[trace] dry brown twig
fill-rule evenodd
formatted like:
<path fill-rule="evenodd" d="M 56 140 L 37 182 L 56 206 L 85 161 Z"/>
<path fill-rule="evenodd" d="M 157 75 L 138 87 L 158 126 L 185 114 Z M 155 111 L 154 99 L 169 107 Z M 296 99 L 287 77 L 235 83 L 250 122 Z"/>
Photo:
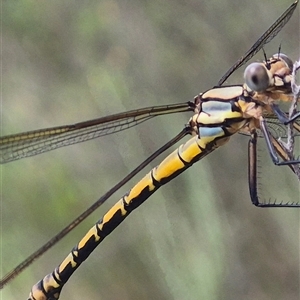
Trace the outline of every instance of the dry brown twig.
<path fill-rule="evenodd" d="M 294 63 L 293 68 L 291 86 L 293 95 L 293 99 L 289 110 L 289 119 L 293 117 L 298 111 L 297 109 L 298 107 L 298 100 L 300 97 L 300 85 L 297 84 L 297 72 L 299 71 L 300 67 L 300 60 L 299 60 Z M 295 152 L 295 137 L 293 125 L 293 122 L 287 125 L 287 142 L 279 141 L 282 146 L 286 151 L 287 154 L 290 160 L 294 160 L 299 159 L 299 157 L 295 157 L 294 150 Z M 291 166 L 299 180 L 300 182 L 300 164 L 293 164 L 295 165 L 291 165 Z"/>

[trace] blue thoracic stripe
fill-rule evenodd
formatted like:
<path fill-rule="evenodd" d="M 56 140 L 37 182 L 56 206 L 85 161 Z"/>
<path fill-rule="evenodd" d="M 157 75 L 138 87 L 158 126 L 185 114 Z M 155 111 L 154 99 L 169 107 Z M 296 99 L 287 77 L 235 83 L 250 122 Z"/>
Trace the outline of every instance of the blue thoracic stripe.
<path fill-rule="evenodd" d="M 204 137 L 215 136 L 219 136 L 224 135 L 224 132 L 222 127 L 199 127 L 199 134 L 200 138 Z"/>
<path fill-rule="evenodd" d="M 215 115 L 216 111 L 222 112 L 226 112 L 231 111 L 232 107 L 231 103 L 229 102 L 225 102 L 213 100 L 214 101 L 205 102 L 201 104 L 202 111 L 208 114 L 213 113 L 214 113 Z"/>

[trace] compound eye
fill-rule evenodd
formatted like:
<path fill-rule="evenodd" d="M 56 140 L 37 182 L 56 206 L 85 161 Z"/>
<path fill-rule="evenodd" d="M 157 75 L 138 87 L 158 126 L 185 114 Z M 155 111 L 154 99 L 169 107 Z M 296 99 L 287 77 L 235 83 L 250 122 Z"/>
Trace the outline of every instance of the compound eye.
<path fill-rule="evenodd" d="M 284 61 L 288 67 L 292 72 L 293 68 L 293 63 L 291 59 L 286 55 L 282 53 L 277 53 L 272 56 L 275 58 L 279 57 L 282 61 Z"/>
<path fill-rule="evenodd" d="M 244 78 L 245 82 L 250 89 L 254 91 L 260 92 L 264 91 L 268 88 L 269 84 L 269 76 L 268 76 L 266 68 L 260 63 L 251 63 L 245 70 L 244 74 Z"/>

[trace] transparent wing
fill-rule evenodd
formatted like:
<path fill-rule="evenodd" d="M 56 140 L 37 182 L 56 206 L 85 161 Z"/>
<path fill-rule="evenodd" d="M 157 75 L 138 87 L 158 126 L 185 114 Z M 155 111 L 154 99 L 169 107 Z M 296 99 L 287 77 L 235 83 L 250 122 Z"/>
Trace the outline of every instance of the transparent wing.
<path fill-rule="evenodd" d="M 274 22 L 271 26 L 254 44 L 227 72 L 222 76 L 218 83 L 218 86 L 222 85 L 229 77 L 232 73 L 243 65 L 253 57 L 258 51 L 262 49 L 263 46 L 271 41 L 281 30 L 289 20 L 291 17 L 297 5 L 298 1 L 299 0 L 297 0 Z"/>
<path fill-rule="evenodd" d="M 27 157 L 36 155 L 62 147 L 82 142 L 121 131 L 137 125 L 159 115 L 171 114 L 193 110 L 189 102 L 185 102 L 185 103 L 151 107 L 131 111 L 73 124 L 37 130 L 1 137 L 0 138 L 0 162 L 1 164 Z"/>
<path fill-rule="evenodd" d="M 268 127 L 273 137 L 277 139 L 282 138 L 287 138 L 287 126 L 286 126 L 279 121 L 275 116 L 270 116 L 265 119 L 267 119 Z M 300 135 L 300 122 L 295 122 L 294 121 L 293 126 L 295 130 L 294 135 L 295 137 L 299 137 Z"/>

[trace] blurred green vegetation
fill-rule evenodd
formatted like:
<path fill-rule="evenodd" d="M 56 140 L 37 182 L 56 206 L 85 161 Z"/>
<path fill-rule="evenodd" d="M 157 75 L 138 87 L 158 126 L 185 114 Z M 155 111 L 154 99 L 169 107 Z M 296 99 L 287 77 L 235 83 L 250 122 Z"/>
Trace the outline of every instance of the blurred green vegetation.
<path fill-rule="evenodd" d="M 184 1 L 40 1 L 24 0 L 2 2 L 2 135 L 80 121 L 140 107 L 193 100 L 193 96 L 214 86 L 225 72 L 256 40 L 293 1 L 188 0 Z M 127 219 L 88 259 L 72 277 L 63 290 L 61 299 L 267 299 L 299 300 L 299 211 L 290 209 L 257 209 L 250 203 L 247 184 L 247 137 L 235 136 L 230 142 L 160 190 Z M 190 114 L 166 116 L 121 133 L 8 164 L 1 167 L 1 271 L 3 276 L 60 230 L 143 160 L 182 129 Z M 88 229 L 135 181 L 134 179 L 67 237 L 2 290 L 2 299 L 26 299 L 32 285 L 55 267 Z M 299 183 L 290 179 L 291 171 L 271 165 L 270 159 L 261 152 L 262 167 L 260 176 L 266 179 L 266 200 L 271 196 L 281 200 L 297 200 L 299 196 Z M 282 51 L 294 59 L 299 58 L 299 7 L 292 19 L 277 37 L 265 48 L 268 55 L 275 53 L 281 43 Z M 228 80 L 227 84 L 242 83 L 243 70 L 239 70 Z M 262 59 L 261 52 L 254 59 Z"/>

